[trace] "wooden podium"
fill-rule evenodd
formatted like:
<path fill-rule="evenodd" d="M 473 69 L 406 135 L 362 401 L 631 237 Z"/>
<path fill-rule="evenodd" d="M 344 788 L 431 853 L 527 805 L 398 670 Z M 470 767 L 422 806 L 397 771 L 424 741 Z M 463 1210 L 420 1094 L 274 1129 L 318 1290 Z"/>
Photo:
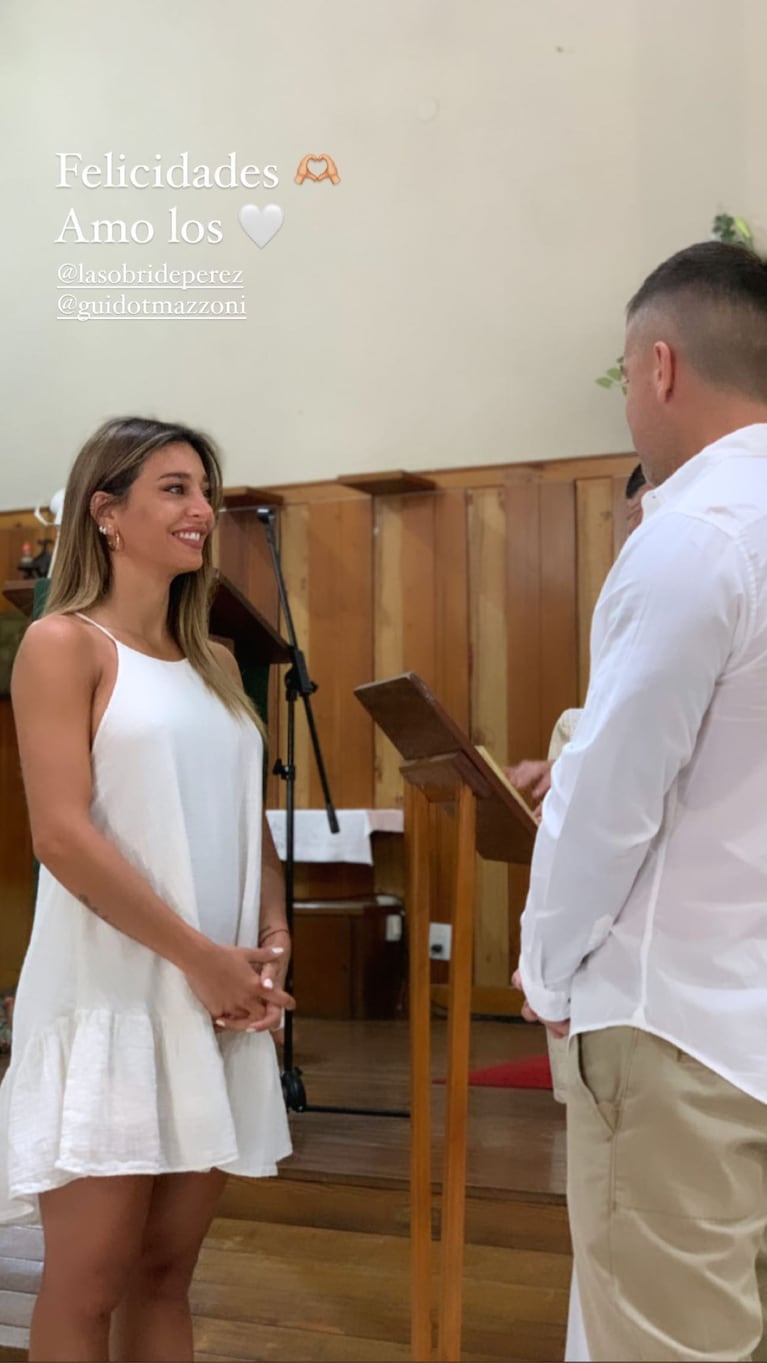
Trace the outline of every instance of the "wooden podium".
<path fill-rule="evenodd" d="M 355 694 L 404 759 L 401 770 L 405 781 L 405 846 L 407 866 L 406 910 L 409 922 L 411 1087 L 411 1210 L 412 1358 L 419 1363 L 432 1358 L 432 1287 L 431 1062 L 429 925 L 431 906 L 429 828 L 429 804 L 439 804 L 455 812 L 457 852 L 448 1006 L 448 1063 L 439 1278 L 437 1358 L 445 1363 L 459 1363 L 461 1343 L 471 987 L 476 853 L 487 859 L 525 864 L 530 862 L 537 826 L 526 807 L 468 739 L 416 674 L 408 673 L 389 680 L 358 687 Z"/>
<path fill-rule="evenodd" d="M 209 626 L 211 634 L 232 641 L 237 662 L 243 672 L 249 668 L 291 663 L 292 656 L 289 644 L 251 603 L 229 578 L 217 570 L 215 580 L 215 591 L 210 609 Z"/>

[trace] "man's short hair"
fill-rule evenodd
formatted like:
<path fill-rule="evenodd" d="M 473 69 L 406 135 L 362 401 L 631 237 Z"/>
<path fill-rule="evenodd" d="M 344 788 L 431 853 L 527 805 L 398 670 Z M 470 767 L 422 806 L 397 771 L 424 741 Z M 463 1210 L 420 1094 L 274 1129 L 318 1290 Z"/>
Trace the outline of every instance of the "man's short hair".
<path fill-rule="evenodd" d="M 625 491 L 625 496 L 628 501 L 632 498 L 648 483 L 643 471 L 641 463 L 635 466 L 630 475 L 627 481 Z"/>
<path fill-rule="evenodd" d="M 712 241 L 696 244 L 676 253 L 651 272 L 627 306 L 627 318 L 630 323 L 644 309 L 656 308 L 671 320 L 686 358 L 702 379 L 716 387 L 733 390 L 767 402 L 767 264 L 759 255 L 743 245 Z"/>

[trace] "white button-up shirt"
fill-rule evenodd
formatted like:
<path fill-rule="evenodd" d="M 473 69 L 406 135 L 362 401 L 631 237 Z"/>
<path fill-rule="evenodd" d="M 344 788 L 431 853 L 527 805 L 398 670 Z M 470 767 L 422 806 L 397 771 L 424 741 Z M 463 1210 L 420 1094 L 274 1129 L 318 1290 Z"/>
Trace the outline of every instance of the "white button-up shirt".
<path fill-rule="evenodd" d="M 643 500 L 644 522 L 626 542 L 603 587 L 592 621 L 590 684 L 583 716 L 553 770 L 532 863 L 530 891 L 522 922 L 521 975 L 532 1010 L 550 1021 L 571 1017 L 571 1033 L 630 1024 L 668 1039 L 743 1090 L 767 1103 L 767 423 L 742 428 L 704 449 Z"/>

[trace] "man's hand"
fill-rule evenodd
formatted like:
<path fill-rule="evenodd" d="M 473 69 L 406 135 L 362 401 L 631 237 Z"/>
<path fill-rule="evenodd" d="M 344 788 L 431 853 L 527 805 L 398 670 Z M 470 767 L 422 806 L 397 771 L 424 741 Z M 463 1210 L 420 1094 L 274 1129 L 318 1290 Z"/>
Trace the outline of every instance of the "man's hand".
<path fill-rule="evenodd" d="M 570 1029 L 570 1020 L 556 1021 L 548 1021 L 538 1016 L 532 1009 L 525 998 L 522 1009 L 522 1017 L 529 1022 L 540 1022 L 554 1038 L 568 1037 Z M 514 972 L 511 985 L 524 994 L 524 987 L 519 969 Z"/>
<path fill-rule="evenodd" d="M 531 803 L 539 804 L 551 787 L 551 769 L 553 764 L 546 760 L 534 760 L 526 759 L 514 766 L 505 769 L 505 774 L 512 785 L 522 793 L 529 792 Z"/>

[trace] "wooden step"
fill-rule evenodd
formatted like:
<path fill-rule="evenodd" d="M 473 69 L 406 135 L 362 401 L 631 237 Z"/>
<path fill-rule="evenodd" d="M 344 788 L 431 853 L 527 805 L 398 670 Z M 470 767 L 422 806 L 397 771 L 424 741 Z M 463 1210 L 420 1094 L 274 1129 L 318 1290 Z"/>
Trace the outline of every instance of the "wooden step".
<path fill-rule="evenodd" d="M 200 1255 L 191 1295 L 197 1349 L 201 1355 L 225 1359 L 324 1360 L 382 1362 L 409 1358 L 409 1245 L 402 1236 L 217 1217 Z M 464 1281 L 464 1358 L 540 1361 L 558 1356 L 563 1344 L 571 1266 L 568 1254 L 468 1245 Z M 23 1347 L 41 1271 L 42 1237 L 37 1227 L 0 1230 L 0 1295 L 1 1345 Z M 436 1301 L 439 1266 L 435 1255 L 433 1293 Z"/>
<path fill-rule="evenodd" d="M 408 1189 L 367 1187 L 307 1179 L 297 1180 L 286 1178 L 253 1180 L 230 1177 L 218 1208 L 222 1217 L 252 1221 L 408 1237 L 410 1226 Z M 466 1243 L 570 1255 L 571 1249 L 567 1211 L 563 1200 L 547 1201 L 521 1196 L 502 1199 L 472 1195 L 466 1199 Z M 436 1194 L 433 1218 L 433 1235 L 438 1239 L 441 1198 Z"/>
<path fill-rule="evenodd" d="M 200 1258 L 192 1293 L 198 1359 L 224 1363 L 257 1359 L 313 1363 L 399 1363 L 409 1359 L 409 1124 L 406 1120 L 316 1112 L 290 1115 L 294 1154 L 275 1179 L 230 1179 Z M 563 1114 L 547 1093 L 476 1088 L 470 1094 L 463 1360 L 540 1363 L 563 1356 L 570 1269 L 570 1243 L 566 1216 Z M 407 1104 L 407 1036 L 397 1024 L 303 1024 L 300 1058 L 314 1103 L 389 1107 Z M 40 1227 L 0 1227 L 0 1363 L 23 1358 L 39 1278 L 43 1247 Z M 476 1029 L 473 1063 L 480 1067 L 539 1049 L 545 1043 L 525 1029 L 507 1024 L 483 1024 Z M 444 1086 L 433 1084 L 434 1147 L 434 1235 L 439 1232 Z M 434 1079 L 445 1074 L 444 1037 L 436 1026 Z"/>

